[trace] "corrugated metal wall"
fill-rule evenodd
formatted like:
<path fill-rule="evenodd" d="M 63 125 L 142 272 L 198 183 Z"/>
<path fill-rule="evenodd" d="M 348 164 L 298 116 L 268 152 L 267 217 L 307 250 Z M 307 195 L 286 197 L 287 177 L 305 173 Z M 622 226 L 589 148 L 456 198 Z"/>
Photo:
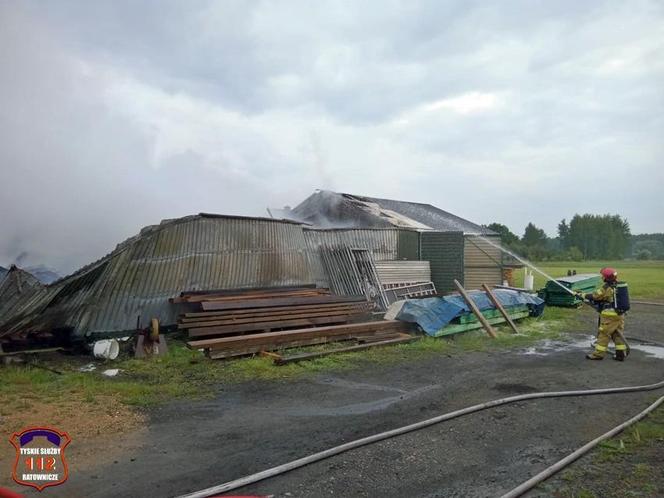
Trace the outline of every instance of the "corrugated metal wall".
<path fill-rule="evenodd" d="M 408 283 L 421 282 L 431 282 L 431 273 L 429 261 L 412 261 L 398 260 L 396 261 L 384 260 L 375 262 L 376 269 L 379 279 L 382 284 Z"/>
<path fill-rule="evenodd" d="M 473 236 L 468 235 L 465 237 L 464 250 L 464 280 L 463 284 L 466 289 L 479 289 L 482 283 L 489 285 L 498 285 L 502 283 L 502 251 L 483 240 Z M 500 244 L 500 236 L 486 237 L 496 244 Z"/>
<path fill-rule="evenodd" d="M 31 330 L 66 328 L 71 327 L 77 335 L 93 332 L 113 332 L 134 329 L 139 314 L 145 327 L 151 317 L 157 317 L 165 325 L 175 324 L 175 310 L 167 300 L 185 290 L 201 290 L 313 284 L 314 277 L 302 228 L 299 224 L 266 219 L 201 215 L 166 222 L 143 230 L 140 235 L 122 244 L 108 256 L 73 275 L 47 287 L 47 291 L 29 307 L 30 313 L 11 319 L 21 321 L 12 330 L 22 329 Z"/>
<path fill-rule="evenodd" d="M 436 287 L 437 293 L 443 293 L 455 290 L 453 279 L 463 281 L 464 275 L 464 237 L 462 232 L 420 232 L 420 247 L 421 259 L 429 261 L 431 270 L 431 277 Z"/>
<path fill-rule="evenodd" d="M 319 248 L 323 246 L 333 247 L 342 246 L 361 249 L 368 249 L 372 251 L 373 257 L 376 261 L 397 259 L 398 253 L 398 247 L 399 229 L 305 229 L 303 231 L 309 253 L 310 263 L 314 275 L 314 279 L 317 286 L 324 287 L 329 287 L 328 277 L 319 255 Z"/>

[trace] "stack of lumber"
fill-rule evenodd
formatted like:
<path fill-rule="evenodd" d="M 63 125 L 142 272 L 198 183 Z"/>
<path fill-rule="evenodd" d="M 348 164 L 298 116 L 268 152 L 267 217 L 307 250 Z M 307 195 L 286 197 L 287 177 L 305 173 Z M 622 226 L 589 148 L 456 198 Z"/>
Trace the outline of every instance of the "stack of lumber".
<path fill-rule="evenodd" d="M 181 315 L 178 321 L 178 328 L 187 330 L 190 338 L 236 335 L 323 325 L 340 324 L 366 319 L 374 304 L 369 302 L 363 297 L 330 296 L 328 289 L 300 289 L 237 291 L 233 293 L 221 293 L 186 295 L 181 296 L 177 301 L 187 303 L 192 310 Z"/>
<path fill-rule="evenodd" d="M 185 305 L 187 311 L 179 316 L 178 329 L 187 330 L 190 339 L 189 348 L 204 349 L 210 358 L 225 358 L 281 349 L 350 340 L 363 343 L 378 342 L 386 340 L 406 339 L 400 336 L 408 327 L 405 323 L 384 321 L 366 322 L 376 305 L 360 296 L 332 296 L 327 289 L 305 288 L 280 288 L 236 291 L 224 291 L 205 293 L 185 293 L 171 301 Z"/>
<path fill-rule="evenodd" d="M 189 341 L 189 347 L 197 349 L 204 349 L 209 357 L 215 359 L 239 356 L 267 351 L 271 351 L 343 341 L 352 341 L 360 343 L 376 343 L 399 338 L 405 339 L 404 335 L 409 328 L 408 324 L 398 321 L 375 321 L 370 322 L 306 328 L 284 331 L 226 337 Z"/>

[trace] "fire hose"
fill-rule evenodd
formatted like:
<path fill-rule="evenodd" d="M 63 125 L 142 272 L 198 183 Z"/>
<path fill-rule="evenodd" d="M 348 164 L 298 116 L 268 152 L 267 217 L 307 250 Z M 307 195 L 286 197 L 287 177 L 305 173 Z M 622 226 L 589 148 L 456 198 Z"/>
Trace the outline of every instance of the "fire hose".
<path fill-rule="evenodd" d="M 530 393 L 498 399 L 474 405 L 401 427 L 355 440 L 249 475 L 218 485 L 177 497 L 178 498 L 206 498 L 216 494 L 228 492 L 290 471 L 354 449 L 431 426 L 446 421 L 491 408 L 517 402 L 538 399 L 627 393 L 645 391 L 651 391 L 664 388 L 664 380 L 656 383 L 647 385 L 597 389 Z M 509 498 L 519 496 L 580 457 L 602 441 L 616 434 L 646 416 L 664 401 L 664 395 L 645 410 L 634 417 L 585 445 L 576 451 L 506 494 L 502 498 Z"/>

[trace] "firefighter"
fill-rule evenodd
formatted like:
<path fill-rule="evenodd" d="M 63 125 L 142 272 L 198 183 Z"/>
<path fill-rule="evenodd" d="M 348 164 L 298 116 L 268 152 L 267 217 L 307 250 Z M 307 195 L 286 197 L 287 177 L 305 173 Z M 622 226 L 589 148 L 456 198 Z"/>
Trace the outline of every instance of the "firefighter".
<path fill-rule="evenodd" d="M 584 296 L 580 293 L 580 297 L 595 306 L 599 314 L 599 321 L 597 338 L 594 351 L 585 356 L 590 360 L 602 360 L 606 354 L 610 340 L 614 342 L 615 346 L 614 360 L 624 361 L 629 353 L 629 349 L 623 335 L 625 323 L 625 311 L 618 306 L 616 295 L 617 279 L 617 271 L 612 268 L 603 268 L 600 272 L 605 283 L 597 290 Z"/>

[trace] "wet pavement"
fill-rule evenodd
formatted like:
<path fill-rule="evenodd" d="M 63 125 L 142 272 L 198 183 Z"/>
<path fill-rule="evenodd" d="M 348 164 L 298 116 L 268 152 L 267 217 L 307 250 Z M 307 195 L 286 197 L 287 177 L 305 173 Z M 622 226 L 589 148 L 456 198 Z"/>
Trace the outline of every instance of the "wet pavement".
<path fill-rule="evenodd" d="M 142 447 L 93 472 L 72 476 L 66 485 L 49 490 L 49 496 L 101 498 L 122 496 L 155 497 L 177 496 L 250 474 L 339 444 L 486 401 L 522 393 L 650 384 L 664 379 L 663 348 L 632 343 L 632 352 L 626 362 L 583 360 L 593 338 L 594 315 L 584 314 L 577 330 L 565 341 L 546 341 L 520 350 L 426 356 L 394 364 L 372 364 L 352 370 L 323 374 L 294 381 L 253 382 L 223 387 L 215 398 L 203 401 L 177 401 L 151 411 L 148 434 Z M 520 402 L 480 412 L 365 447 L 360 448 L 236 491 L 240 494 L 272 494 L 276 496 L 371 496 L 392 497 L 415 496 L 486 497 L 505 492 L 595 437 L 642 410 L 656 393 L 650 392 Z M 661 310 L 630 314 L 627 332 L 664 343 Z"/>

